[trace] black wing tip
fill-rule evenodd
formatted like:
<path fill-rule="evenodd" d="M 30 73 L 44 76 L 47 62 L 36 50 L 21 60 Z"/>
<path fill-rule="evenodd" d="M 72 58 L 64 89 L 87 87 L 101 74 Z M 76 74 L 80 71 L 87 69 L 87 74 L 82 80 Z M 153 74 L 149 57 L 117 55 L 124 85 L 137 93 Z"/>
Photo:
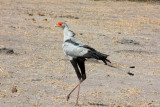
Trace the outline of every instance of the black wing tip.
<path fill-rule="evenodd" d="M 110 64 L 111 62 L 111 61 L 107 59 L 106 59 L 101 60 L 105 63 L 106 66 L 108 61 Z"/>

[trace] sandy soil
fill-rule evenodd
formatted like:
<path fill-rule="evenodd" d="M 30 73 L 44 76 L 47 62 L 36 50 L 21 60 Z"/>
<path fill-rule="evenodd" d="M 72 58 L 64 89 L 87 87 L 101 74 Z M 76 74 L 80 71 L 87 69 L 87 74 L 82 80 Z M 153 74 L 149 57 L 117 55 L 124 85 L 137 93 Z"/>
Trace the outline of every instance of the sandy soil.
<path fill-rule="evenodd" d="M 153 3 L 142 3 L 122 1 L 117 2 L 111 1 L 74 0 L 0 0 L 0 83 L 0 107 L 71 107 L 75 105 L 76 96 L 77 92 L 73 93 L 69 101 L 66 101 L 66 96 L 69 92 L 78 82 L 77 76 L 70 63 L 65 57 L 61 48 L 63 37 L 62 30 L 54 27 L 55 24 L 60 21 L 66 21 L 72 30 L 76 33 L 76 37 L 99 51 L 110 55 L 109 59 L 121 69 L 115 69 L 107 66 L 100 62 L 86 62 L 87 79 L 81 86 L 79 103 L 81 107 L 95 107 L 99 106 L 104 107 L 160 107 L 160 5 Z M 127 72 L 131 72 L 135 75 L 133 76 L 128 75 Z M 135 69 L 128 68 L 128 66 L 135 66 Z"/>

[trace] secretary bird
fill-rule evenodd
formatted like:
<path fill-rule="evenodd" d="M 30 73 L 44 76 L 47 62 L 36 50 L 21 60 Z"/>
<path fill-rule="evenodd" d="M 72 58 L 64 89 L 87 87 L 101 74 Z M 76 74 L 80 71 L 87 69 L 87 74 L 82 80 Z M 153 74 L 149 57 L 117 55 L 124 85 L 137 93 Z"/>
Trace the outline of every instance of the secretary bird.
<path fill-rule="evenodd" d="M 62 47 L 65 54 L 69 59 L 71 63 L 74 68 L 76 73 L 79 80 L 79 82 L 71 91 L 67 96 L 67 101 L 68 101 L 72 92 L 77 88 L 78 88 L 78 92 L 77 96 L 76 105 L 78 105 L 79 93 L 80 89 L 80 85 L 86 78 L 85 67 L 85 63 L 86 59 L 91 58 L 93 58 L 97 60 L 102 60 L 107 66 L 107 63 L 111 63 L 107 58 L 109 55 L 104 54 L 97 51 L 93 48 L 87 45 L 86 45 L 80 41 L 75 38 L 75 33 L 72 31 L 70 29 L 66 23 L 64 22 L 58 22 L 56 25 L 56 27 L 61 27 L 63 29 L 64 35 L 64 39 Z M 113 67 L 112 65 L 111 67 Z"/>

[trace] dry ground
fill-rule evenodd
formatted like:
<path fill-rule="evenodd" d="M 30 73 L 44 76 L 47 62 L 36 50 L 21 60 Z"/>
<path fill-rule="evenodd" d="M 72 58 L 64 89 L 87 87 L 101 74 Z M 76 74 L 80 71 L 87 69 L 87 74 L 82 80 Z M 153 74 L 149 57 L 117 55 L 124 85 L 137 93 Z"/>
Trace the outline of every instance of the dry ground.
<path fill-rule="evenodd" d="M 81 85 L 81 89 L 79 103 L 81 107 L 94 107 L 98 106 L 111 107 L 160 107 L 160 4 L 121 1 L 117 2 L 111 1 L 76 0 L 75 0 L 0 0 L 0 48 L 2 48 L 13 49 L 14 53 L 9 53 L 7 54 L 1 49 L 0 54 L 0 107 L 32 107 L 36 106 L 41 107 L 70 107 L 74 106 L 76 98 L 76 91 L 67 103 L 66 96 L 78 81 L 75 73 L 70 63 L 63 54 L 61 47 L 63 40 L 62 30 L 54 27 L 55 24 L 60 21 L 66 21 L 74 32 L 76 33 L 76 37 L 99 51 L 110 55 L 109 59 L 123 70 L 113 68 L 106 66 L 101 62 L 92 62 L 88 61 L 86 64 L 87 80 Z M 130 71 L 135 75 L 131 76 L 126 73 Z M 135 66 L 134 70 L 127 68 L 129 66 Z"/>

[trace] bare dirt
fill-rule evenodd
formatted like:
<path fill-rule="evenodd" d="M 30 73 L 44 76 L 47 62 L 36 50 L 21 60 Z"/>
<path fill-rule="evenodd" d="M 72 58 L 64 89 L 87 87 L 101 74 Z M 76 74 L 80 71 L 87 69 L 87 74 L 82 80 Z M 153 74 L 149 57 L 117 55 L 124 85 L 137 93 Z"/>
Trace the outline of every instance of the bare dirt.
<path fill-rule="evenodd" d="M 74 70 L 62 51 L 61 47 L 63 40 L 63 35 L 62 30 L 54 27 L 55 24 L 60 21 L 66 21 L 72 30 L 76 33 L 76 37 L 87 44 L 93 47 L 99 51 L 110 55 L 109 59 L 121 69 L 112 68 L 105 65 L 101 62 L 86 62 L 87 79 L 81 86 L 79 106 L 84 107 L 128 107 L 160 107 L 160 5 L 155 3 L 132 2 L 124 1 L 104 1 L 82 0 L 0 0 L 0 80 L 0 107 L 71 107 L 75 105 L 76 96 L 77 92 L 75 91 L 68 102 L 66 100 L 66 96 L 69 92 L 78 82 L 78 80 Z M 135 75 L 128 75 L 127 72 L 133 73 Z M 135 66 L 135 68 L 128 68 L 128 66 Z"/>

